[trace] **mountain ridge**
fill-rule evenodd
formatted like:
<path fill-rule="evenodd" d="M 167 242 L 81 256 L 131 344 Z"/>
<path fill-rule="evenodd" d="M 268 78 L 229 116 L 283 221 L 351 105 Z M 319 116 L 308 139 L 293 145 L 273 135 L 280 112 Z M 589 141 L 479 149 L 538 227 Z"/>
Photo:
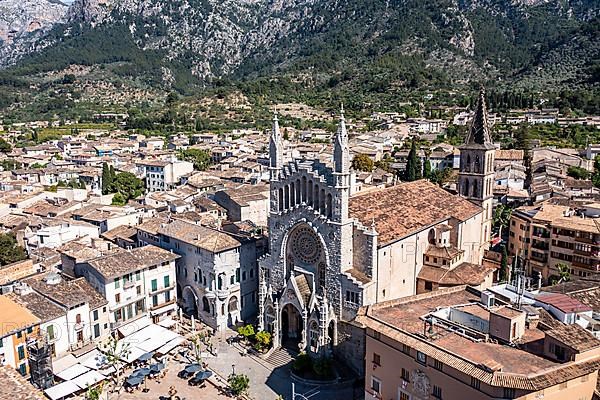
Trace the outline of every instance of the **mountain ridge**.
<path fill-rule="evenodd" d="M 380 91 L 395 87 L 409 88 L 424 84 L 452 87 L 468 84 L 473 80 L 517 80 L 526 78 L 540 87 L 547 85 L 597 84 L 596 72 L 600 50 L 597 44 L 600 4 L 593 0 L 433 0 L 428 2 L 406 0 L 75 0 L 64 17 L 50 31 L 34 38 L 22 52 L 6 59 L 11 64 L 17 63 L 22 73 L 58 69 L 70 63 L 89 65 L 121 62 L 116 73 L 126 76 L 146 76 L 155 85 L 181 88 L 211 84 L 222 79 L 251 79 L 266 76 L 286 76 L 309 85 L 340 85 L 347 88 L 369 86 L 369 90 Z"/>

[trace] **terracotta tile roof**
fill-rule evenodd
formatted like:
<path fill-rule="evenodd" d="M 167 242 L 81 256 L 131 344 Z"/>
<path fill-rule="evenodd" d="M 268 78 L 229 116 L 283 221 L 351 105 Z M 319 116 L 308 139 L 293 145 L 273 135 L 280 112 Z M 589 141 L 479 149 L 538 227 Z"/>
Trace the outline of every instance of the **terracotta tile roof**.
<path fill-rule="evenodd" d="M 495 160 L 507 160 L 522 161 L 524 157 L 524 150 L 501 150 L 499 149 L 495 151 L 495 155 L 494 156 Z"/>
<path fill-rule="evenodd" d="M 241 242 L 228 233 L 203 226 L 176 219 L 169 223 L 159 228 L 158 232 L 163 235 L 185 242 L 213 253 L 217 253 L 236 248 L 241 246 Z"/>
<path fill-rule="evenodd" d="M 136 236 L 138 230 L 134 227 L 126 225 L 122 225 L 117 227 L 103 233 L 101 236 L 108 240 L 115 240 L 116 238 L 129 239 Z"/>
<path fill-rule="evenodd" d="M 107 304 L 106 299 L 100 294 L 83 278 L 79 278 L 72 280 L 67 280 L 63 278 L 58 283 L 52 284 L 48 284 L 45 279 L 49 274 L 40 274 L 23 281 L 33 289 L 41 294 L 66 307 L 70 307 L 75 306 L 83 302 L 87 302 L 92 310 Z"/>
<path fill-rule="evenodd" d="M 51 302 L 36 292 L 32 292 L 20 295 L 14 293 L 6 294 L 11 300 L 27 309 L 35 316 L 43 322 L 50 321 L 66 314 L 66 310 Z"/>
<path fill-rule="evenodd" d="M 592 311 L 592 308 L 567 295 L 559 293 L 547 293 L 543 292 L 536 296 L 536 300 L 550 305 L 556 308 L 565 313 L 575 313 L 588 311 Z"/>
<path fill-rule="evenodd" d="M 379 247 L 385 246 L 411 234 L 418 232 L 434 224 L 453 218 L 464 221 L 483 211 L 480 207 L 461 197 L 453 195 L 436 185 L 425 180 L 419 180 L 379 190 L 370 191 L 364 194 L 358 194 L 350 198 L 349 211 L 350 216 L 358 219 L 364 226 L 371 226 L 373 220 L 379 235 L 378 240 Z"/>
<path fill-rule="evenodd" d="M 19 372 L 7 366 L 0 366 L 0 382 L 3 382 L 0 386 L 0 399 L 23 400 L 43 400 L 47 398 L 41 394 L 41 392 L 34 388 L 29 381 L 25 377 L 21 376 Z"/>
<path fill-rule="evenodd" d="M 148 267 L 177 259 L 179 256 L 171 252 L 152 245 L 148 245 L 143 247 L 118 251 L 106 256 L 102 256 L 88 262 L 91 266 L 106 278 L 118 277 L 128 273 L 137 271 Z"/>
<path fill-rule="evenodd" d="M 429 245 L 424 255 L 432 257 L 438 257 L 446 259 L 450 259 L 454 258 L 458 254 L 464 253 L 464 250 L 459 249 L 454 246 L 448 246 L 440 247 L 433 245 Z"/>
<path fill-rule="evenodd" d="M 600 346 L 600 341 L 592 334 L 577 324 L 571 325 L 561 325 L 546 332 L 546 335 L 562 343 L 579 352 L 584 352 Z"/>
<path fill-rule="evenodd" d="M 440 335 L 436 333 L 428 339 L 421 337 L 423 326 L 422 316 L 433 311 L 442 306 L 465 304 L 478 301 L 479 297 L 462 286 L 458 286 L 360 308 L 355 322 L 371 329 L 400 343 L 405 344 L 449 366 L 492 386 L 537 391 L 592 373 L 600 368 L 600 360 L 596 357 L 589 360 L 577 362 L 557 363 L 519 349 L 494 343 L 474 342 L 453 332 L 446 331 Z M 489 365 L 491 361 L 502 368 L 491 371 L 484 365 Z"/>
<path fill-rule="evenodd" d="M 468 263 L 464 262 L 452 269 L 447 269 L 438 267 L 426 266 L 428 265 L 423 266 L 417 277 L 419 279 L 444 285 L 462 285 L 466 284 L 474 286 L 477 286 L 483 283 L 485 279 L 495 268 Z"/>

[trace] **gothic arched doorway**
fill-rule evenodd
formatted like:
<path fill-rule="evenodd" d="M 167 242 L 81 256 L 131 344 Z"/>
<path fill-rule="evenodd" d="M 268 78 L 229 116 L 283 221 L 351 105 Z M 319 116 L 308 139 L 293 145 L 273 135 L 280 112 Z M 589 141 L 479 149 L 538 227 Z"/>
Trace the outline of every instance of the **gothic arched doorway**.
<path fill-rule="evenodd" d="M 193 290 L 190 286 L 186 286 L 183 290 L 182 296 L 183 300 L 183 311 L 187 314 L 191 316 L 198 317 L 197 301 L 197 297 Z"/>
<path fill-rule="evenodd" d="M 281 322 L 282 345 L 297 350 L 298 348 L 298 344 L 302 338 L 303 324 L 302 315 L 299 309 L 292 304 L 286 304 L 283 308 Z"/>

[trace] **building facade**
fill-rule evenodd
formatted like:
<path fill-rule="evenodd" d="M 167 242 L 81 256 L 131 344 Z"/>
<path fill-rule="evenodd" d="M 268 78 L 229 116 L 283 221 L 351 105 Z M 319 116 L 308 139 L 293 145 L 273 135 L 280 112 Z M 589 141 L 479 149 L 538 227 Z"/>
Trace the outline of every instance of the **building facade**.
<path fill-rule="evenodd" d="M 465 286 L 446 289 L 363 308 L 356 320 L 365 326 L 366 339 L 365 400 L 396 399 L 402 400 L 425 399 L 486 399 L 592 399 L 597 382 L 600 341 L 577 325 L 564 325 L 556 320 L 551 327 L 537 322 L 538 315 L 491 301 L 481 302 L 481 293 Z"/>
<path fill-rule="evenodd" d="M 270 141 L 270 169 L 269 254 L 260 260 L 259 309 L 258 327 L 273 334 L 274 346 L 290 345 L 313 354 L 329 353 L 333 349 L 342 357 L 361 356 L 361 345 L 353 340 L 358 336 L 351 322 L 360 306 L 417 294 L 417 279 L 422 271 L 429 250 L 448 247 L 457 256 L 452 265 L 432 265 L 433 257 L 428 267 L 449 269 L 468 264 L 478 275 L 484 248 L 484 214 L 482 208 L 465 198 L 453 195 L 428 181 L 422 180 L 350 195 L 351 177 L 347 130 L 343 114 L 334 141 L 334 153 L 331 165 L 315 160 L 297 159 L 284 162 L 282 141 L 277 119 L 274 120 Z M 356 370 L 362 369 L 362 360 L 346 359 Z"/>
<path fill-rule="evenodd" d="M 173 219 L 164 221 L 154 228 L 154 221 L 138 226 L 138 240 L 141 246 L 152 244 L 182 256 L 176 261 L 177 281 L 177 289 L 180 305 L 185 312 L 201 320 L 216 330 L 222 330 L 251 319 L 256 315 L 258 302 L 258 278 L 257 259 L 261 254 L 257 251 L 256 242 L 257 238 L 246 235 L 238 235 L 192 223 L 184 220 Z"/>
<path fill-rule="evenodd" d="M 82 268 L 82 274 L 89 283 L 93 287 L 107 300 L 111 331 L 145 316 L 150 317 L 155 322 L 174 314 L 176 310 L 177 294 L 175 288 L 176 280 L 175 261 L 180 256 L 154 246 L 146 246 L 129 250 L 119 250 L 92 260 L 87 261 Z"/>
<path fill-rule="evenodd" d="M 575 214 L 575 211 L 565 206 L 545 204 L 531 207 L 526 206 L 518 208 L 512 213 L 509 229 L 509 252 L 526 260 L 524 267 L 527 274 L 535 278 L 540 277 L 544 283 L 560 279 L 561 273 L 558 266 L 566 266 L 571 279 L 596 278 L 600 275 L 600 231 L 598 218 L 589 218 Z"/>

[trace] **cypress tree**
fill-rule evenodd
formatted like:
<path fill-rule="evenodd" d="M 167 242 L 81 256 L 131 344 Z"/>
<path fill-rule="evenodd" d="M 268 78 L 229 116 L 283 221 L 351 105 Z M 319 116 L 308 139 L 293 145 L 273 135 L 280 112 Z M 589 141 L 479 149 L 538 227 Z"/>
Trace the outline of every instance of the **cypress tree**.
<path fill-rule="evenodd" d="M 502 250 L 501 267 L 499 273 L 499 281 L 504 281 L 508 280 L 508 274 L 509 270 L 508 265 L 508 257 L 507 250 L 505 245 L 502 246 Z"/>
<path fill-rule="evenodd" d="M 427 179 L 430 179 L 432 171 L 431 164 L 429 158 L 426 158 L 423 167 L 423 177 Z"/>
<path fill-rule="evenodd" d="M 107 163 L 105 161 L 102 166 L 102 194 L 105 195 L 110 193 L 110 190 L 112 186 L 113 177 L 111 173 L 111 171 Z"/>
<path fill-rule="evenodd" d="M 405 180 L 411 182 L 422 178 L 422 169 L 420 161 L 417 153 L 418 149 L 417 148 L 416 140 L 417 139 L 413 138 L 410 151 L 409 152 L 406 167 L 405 176 Z"/>

